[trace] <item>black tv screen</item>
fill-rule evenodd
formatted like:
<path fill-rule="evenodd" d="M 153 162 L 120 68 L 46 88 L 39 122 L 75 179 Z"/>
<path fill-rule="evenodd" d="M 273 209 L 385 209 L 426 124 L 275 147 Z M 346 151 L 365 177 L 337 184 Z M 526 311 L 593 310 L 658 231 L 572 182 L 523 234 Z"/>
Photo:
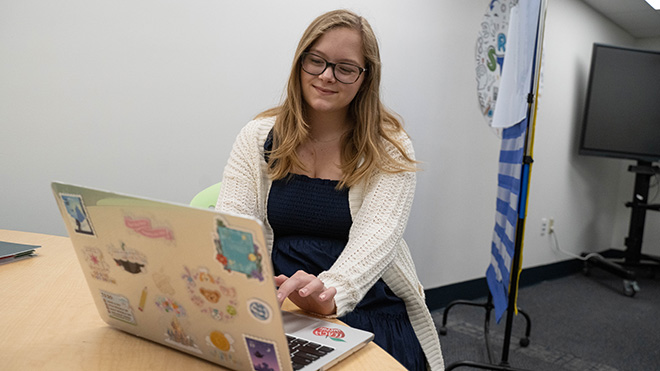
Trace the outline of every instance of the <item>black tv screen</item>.
<path fill-rule="evenodd" d="M 660 51 L 642 50 L 598 44 L 594 44 L 593 48 L 587 94 L 579 151 L 580 155 L 589 155 L 621 158 L 654 162 L 660 160 Z"/>

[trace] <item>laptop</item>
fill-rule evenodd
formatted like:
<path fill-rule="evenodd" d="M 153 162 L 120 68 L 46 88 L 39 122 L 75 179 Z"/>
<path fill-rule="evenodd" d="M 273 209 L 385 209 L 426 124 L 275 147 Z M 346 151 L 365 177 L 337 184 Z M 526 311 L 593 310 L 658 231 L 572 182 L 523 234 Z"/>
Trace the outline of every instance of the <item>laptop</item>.
<path fill-rule="evenodd" d="M 327 369 L 373 340 L 373 334 L 312 317 L 281 311 L 278 305 L 272 267 L 266 247 L 263 225 L 255 219 L 71 185 L 53 182 L 52 189 L 92 296 L 102 319 L 113 327 L 231 369 L 244 370 L 310 370 Z"/>

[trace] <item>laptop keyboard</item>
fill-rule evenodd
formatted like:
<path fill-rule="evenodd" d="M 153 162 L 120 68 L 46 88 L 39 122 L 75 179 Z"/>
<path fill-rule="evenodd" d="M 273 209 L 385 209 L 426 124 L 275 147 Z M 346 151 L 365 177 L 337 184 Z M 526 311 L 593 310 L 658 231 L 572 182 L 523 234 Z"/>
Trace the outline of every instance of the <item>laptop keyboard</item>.
<path fill-rule="evenodd" d="M 290 352 L 292 365 L 294 370 L 299 370 L 311 363 L 333 351 L 334 351 L 334 348 L 326 346 L 289 335 L 286 335 Z"/>

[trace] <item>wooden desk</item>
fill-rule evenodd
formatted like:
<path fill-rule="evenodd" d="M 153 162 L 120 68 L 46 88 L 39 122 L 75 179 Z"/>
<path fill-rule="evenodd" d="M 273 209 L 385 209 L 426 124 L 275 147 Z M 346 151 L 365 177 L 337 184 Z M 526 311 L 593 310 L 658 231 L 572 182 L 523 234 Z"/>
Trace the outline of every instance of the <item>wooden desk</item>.
<path fill-rule="evenodd" d="M 0 230 L 0 240 L 11 242 L 43 246 L 37 250 L 38 256 L 0 266 L 0 370 L 160 370 L 220 370 L 219 366 L 166 347 L 125 333 L 108 326 L 99 316 L 70 242 L 69 238 L 56 236 L 5 230 Z M 339 363 L 333 370 L 406 370 L 395 359 L 372 342 L 347 359 Z"/>

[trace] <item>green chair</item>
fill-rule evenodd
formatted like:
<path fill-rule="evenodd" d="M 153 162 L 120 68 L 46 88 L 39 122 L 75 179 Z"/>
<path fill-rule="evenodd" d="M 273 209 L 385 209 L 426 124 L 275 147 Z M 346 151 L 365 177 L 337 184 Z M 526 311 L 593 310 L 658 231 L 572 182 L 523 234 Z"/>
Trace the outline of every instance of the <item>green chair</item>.
<path fill-rule="evenodd" d="M 191 200 L 190 205 L 194 207 L 214 209 L 216 205 L 218 198 L 221 186 L 221 182 L 219 182 L 201 191 Z"/>

